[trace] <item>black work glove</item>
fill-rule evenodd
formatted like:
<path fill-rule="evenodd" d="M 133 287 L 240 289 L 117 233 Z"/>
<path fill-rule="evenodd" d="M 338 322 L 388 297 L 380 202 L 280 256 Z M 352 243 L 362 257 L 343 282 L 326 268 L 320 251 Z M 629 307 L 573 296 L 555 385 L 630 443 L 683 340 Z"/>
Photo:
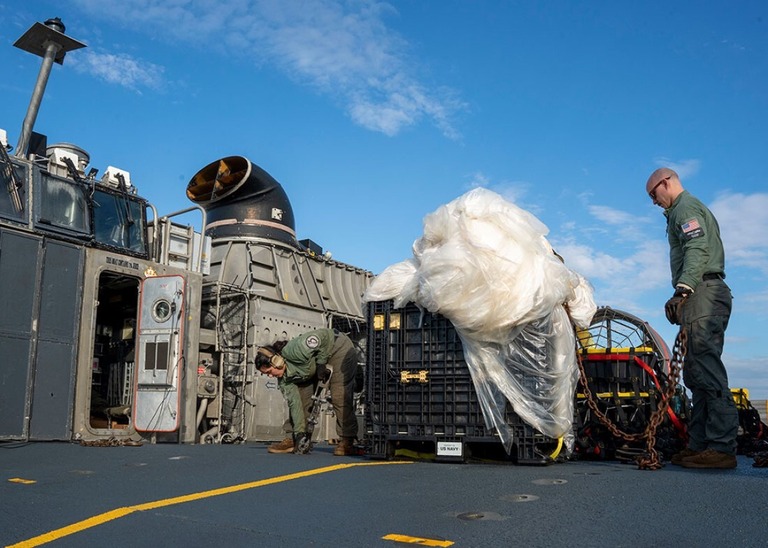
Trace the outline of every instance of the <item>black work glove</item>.
<path fill-rule="evenodd" d="M 682 308 L 685 301 L 692 293 L 692 290 L 684 287 L 679 286 L 676 289 L 672 297 L 665 303 L 665 314 L 669 322 L 674 325 L 682 325 Z"/>
<path fill-rule="evenodd" d="M 331 374 L 331 370 L 326 366 L 328 365 L 324 363 L 320 364 L 320 362 L 317 366 L 317 377 L 320 382 L 326 382 L 329 378 Z"/>
<path fill-rule="evenodd" d="M 311 449 L 311 440 L 308 434 L 304 433 L 294 433 L 293 437 L 294 441 L 294 454 L 308 454 Z"/>

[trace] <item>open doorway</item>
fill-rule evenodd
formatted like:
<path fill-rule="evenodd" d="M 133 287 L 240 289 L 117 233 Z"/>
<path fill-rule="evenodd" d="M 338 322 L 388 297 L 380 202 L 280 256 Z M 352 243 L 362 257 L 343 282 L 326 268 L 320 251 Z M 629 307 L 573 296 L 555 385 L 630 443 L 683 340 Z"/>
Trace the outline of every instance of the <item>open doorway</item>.
<path fill-rule="evenodd" d="M 136 325 L 140 279 L 113 272 L 103 271 L 99 278 L 95 332 L 93 344 L 93 364 L 91 370 L 91 393 L 89 409 L 89 425 L 95 429 L 124 429 L 129 427 L 133 402 Z"/>

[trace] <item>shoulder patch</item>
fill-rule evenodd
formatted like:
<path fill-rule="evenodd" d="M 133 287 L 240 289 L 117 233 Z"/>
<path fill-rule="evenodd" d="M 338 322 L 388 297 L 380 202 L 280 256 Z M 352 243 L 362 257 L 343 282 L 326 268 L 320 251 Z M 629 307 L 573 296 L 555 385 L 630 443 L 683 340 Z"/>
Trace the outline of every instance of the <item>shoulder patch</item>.
<path fill-rule="evenodd" d="M 684 237 L 689 240 L 699 237 L 704 236 L 704 230 L 696 218 L 691 219 L 686 221 L 680 226 Z"/>
<path fill-rule="evenodd" d="M 305 343 L 308 348 L 313 349 L 317 348 L 320 344 L 320 340 L 318 336 L 316 335 L 311 335 L 306 338 Z"/>

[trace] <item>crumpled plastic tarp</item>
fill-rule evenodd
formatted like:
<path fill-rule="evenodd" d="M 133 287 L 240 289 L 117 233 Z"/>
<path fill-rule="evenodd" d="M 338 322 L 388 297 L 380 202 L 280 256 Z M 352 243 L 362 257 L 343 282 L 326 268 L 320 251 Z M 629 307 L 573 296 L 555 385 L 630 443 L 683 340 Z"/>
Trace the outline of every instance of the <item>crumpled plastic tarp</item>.
<path fill-rule="evenodd" d="M 488 189 L 477 188 L 424 217 L 424 235 L 413 243 L 413 258 L 390 266 L 375 278 L 363 296 L 364 302 L 393 299 L 398 309 L 410 301 L 432 313 L 440 313 L 451 321 L 462 341 L 465 358 L 488 427 L 496 429 L 509 454 L 515 441 L 514 433 L 505 416 L 507 401 L 524 421 L 549 438 L 562 438 L 568 451 L 572 450 L 573 397 L 578 376 L 574 328 L 587 329 L 596 310 L 592 288 L 585 278 L 567 267 L 546 239 L 548 228 L 534 216 Z"/>

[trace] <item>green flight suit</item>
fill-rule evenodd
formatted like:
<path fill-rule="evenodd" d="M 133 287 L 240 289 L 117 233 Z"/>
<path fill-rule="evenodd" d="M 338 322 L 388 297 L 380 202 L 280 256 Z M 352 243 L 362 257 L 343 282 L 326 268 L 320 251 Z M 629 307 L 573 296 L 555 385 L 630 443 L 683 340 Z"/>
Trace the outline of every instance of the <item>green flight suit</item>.
<path fill-rule="evenodd" d="M 306 405 L 306 397 L 302 400 L 301 388 L 315 379 L 318 365 L 327 364 L 333 371 L 329 385 L 332 403 L 336 417 L 337 431 L 339 437 L 356 438 L 358 429 L 353 400 L 358 364 L 357 352 L 351 340 L 344 334 L 329 328 L 321 328 L 300 335 L 290 340 L 280 352 L 286 363 L 285 375 L 278 380 L 278 386 L 287 401 L 293 433 L 306 433 L 306 414 L 309 409 Z"/>
<path fill-rule="evenodd" d="M 689 448 L 695 451 L 710 449 L 735 455 L 738 429 L 738 413 L 729 388 L 726 369 L 721 359 L 724 343 L 724 336 L 732 310 L 732 297 L 730 289 L 724 281 L 724 252 L 717 221 L 709 209 L 701 202 L 687 191 L 683 191 L 664 213 L 667 218 L 667 232 L 670 249 L 670 261 L 673 287 L 683 283 L 695 291 L 685 301 L 682 311 L 682 322 L 688 333 L 687 348 L 683 369 L 683 378 L 692 395 L 692 414 L 689 426 Z"/>

